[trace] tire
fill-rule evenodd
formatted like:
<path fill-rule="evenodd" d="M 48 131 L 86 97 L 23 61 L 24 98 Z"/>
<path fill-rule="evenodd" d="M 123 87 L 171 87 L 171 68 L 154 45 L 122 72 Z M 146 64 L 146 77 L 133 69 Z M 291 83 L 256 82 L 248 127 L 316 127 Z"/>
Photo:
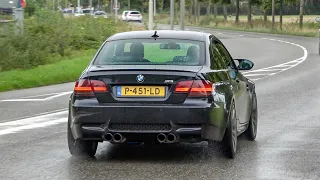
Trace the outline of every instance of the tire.
<path fill-rule="evenodd" d="M 226 156 L 230 158 L 235 158 L 237 147 L 237 125 L 236 112 L 235 105 L 236 104 L 232 103 L 229 116 L 229 122 L 225 132 L 225 134 L 222 141 L 222 146 Z"/>
<path fill-rule="evenodd" d="M 86 141 L 78 139 L 79 140 L 75 140 L 72 134 L 69 121 L 68 120 L 67 134 L 67 138 L 69 151 L 71 155 L 75 156 L 88 157 L 93 157 L 95 156 L 98 144 L 98 142 L 94 141 Z"/>
<path fill-rule="evenodd" d="M 257 133 L 258 117 L 258 115 L 257 100 L 255 92 L 253 95 L 252 104 L 251 114 L 249 122 L 248 129 L 247 128 L 246 132 L 248 139 L 252 141 L 255 140 Z"/>

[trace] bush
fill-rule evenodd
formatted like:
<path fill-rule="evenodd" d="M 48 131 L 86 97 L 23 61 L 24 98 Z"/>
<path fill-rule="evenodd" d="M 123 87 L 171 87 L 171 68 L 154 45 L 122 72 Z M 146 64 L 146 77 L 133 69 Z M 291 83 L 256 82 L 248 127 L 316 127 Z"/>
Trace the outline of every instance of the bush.
<path fill-rule="evenodd" d="M 117 28 L 112 19 L 98 18 L 94 18 L 90 16 L 86 16 L 75 18 L 68 18 L 59 13 L 45 10 L 40 10 L 35 12 L 34 16 L 26 19 L 24 25 L 24 35 L 16 35 L 14 27 L 9 28 L 5 31 L 1 31 L 0 46 L 0 71 L 5 71 L 18 68 L 25 69 L 31 68 L 36 66 L 54 62 L 58 60 L 62 56 L 68 56 L 73 51 L 79 50 L 94 49 L 98 48 L 104 40 L 116 32 Z"/>

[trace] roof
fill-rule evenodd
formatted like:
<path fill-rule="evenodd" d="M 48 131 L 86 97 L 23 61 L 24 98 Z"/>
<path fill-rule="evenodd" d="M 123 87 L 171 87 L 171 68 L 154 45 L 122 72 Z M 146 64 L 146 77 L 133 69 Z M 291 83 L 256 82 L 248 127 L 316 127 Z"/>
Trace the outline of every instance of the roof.
<path fill-rule="evenodd" d="M 13 8 L 16 4 L 15 5 L 15 0 L 0 0 L 0 8 Z M 9 1 L 12 1 L 14 3 L 9 3 Z"/>
<path fill-rule="evenodd" d="M 208 33 L 192 31 L 187 31 L 169 30 L 149 30 L 145 31 L 134 31 L 118 33 L 108 38 L 108 41 L 118 40 L 129 39 L 138 39 L 153 38 L 150 36 L 154 35 L 155 31 L 157 31 L 158 39 L 182 39 L 191 40 L 202 41 L 206 41 L 206 37 L 208 34 Z"/>

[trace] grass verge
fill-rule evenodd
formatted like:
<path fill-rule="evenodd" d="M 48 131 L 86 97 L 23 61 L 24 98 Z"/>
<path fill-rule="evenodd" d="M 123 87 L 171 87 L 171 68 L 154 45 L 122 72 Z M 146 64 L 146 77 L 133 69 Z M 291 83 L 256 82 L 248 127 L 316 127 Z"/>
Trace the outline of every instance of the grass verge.
<path fill-rule="evenodd" d="M 82 72 L 91 60 L 97 50 L 85 50 L 87 51 L 78 52 L 77 55 L 60 61 L 53 64 L 42 65 L 32 69 L 22 70 L 16 70 L 0 72 L 1 81 L 0 79 L 0 92 L 18 89 L 28 88 L 56 84 L 70 82 L 77 80 Z"/>
<path fill-rule="evenodd" d="M 223 17 L 219 16 L 215 18 L 211 15 L 209 16 L 201 16 L 198 22 L 196 24 L 194 17 L 190 17 L 186 16 L 185 21 L 185 25 L 217 29 L 230 30 L 240 31 L 253 32 L 273 34 L 292 35 L 297 36 L 314 37 L 318 36 L 318 30 L 320 27 L 320 23 L 316 23 L 314 20 L 315 16 L 305 16 L 309 19 L 304 21 L 303 29 L 300 29 L 298 20 L 292 16 L 284 16 L 284 22 L 281 31 L 280 24 L 277 20 L 275 23 L 275 28 L 276 29 L 272 30 L 272 24 L 270 20 L 265 23 L 262 17 L 260 16 L 253 18 L 251 25 L 244 19 L 240 19 L 240 22 L 237 24 L 234 23 L 234 19 L 228 17 L 227 21 L 224 20 Z M 161 14 L 156 17 L 155 22 L 161 24 L 170 24 L 170 20 L 169 15 L 165 14 Z M 175 18 L 175 24 L 178 25 L 179 23 L 179 18 Z"/>

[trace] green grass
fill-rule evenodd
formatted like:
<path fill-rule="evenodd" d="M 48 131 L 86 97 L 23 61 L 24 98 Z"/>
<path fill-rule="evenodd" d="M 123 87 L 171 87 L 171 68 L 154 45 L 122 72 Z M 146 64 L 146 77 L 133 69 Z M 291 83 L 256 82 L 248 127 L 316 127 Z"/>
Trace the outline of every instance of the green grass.
<path fill-rule="evenodd" d="M 268 21 L 264 25 L 263 16 L 253 16 L 252 27 L 248 24 L 246 16 L 240 16 L 240 21 L 237 26 L 234 22 L 235 17 L 233 16 L 230 18 L 229 16 L 227 21 L 224 21 L 223 16 L 217 16 L 216 20 L 213 16 L 201 16 L 199 24 L 194 22 L 194 17 L 189 18 L 188 14 L 185 19 L 185 25 L 190 26 L 195 26 L 209 28 L 231 30 L 253 32 L 263 33 L 276 34 L 292 35 L 299 36 L 314 37 L 318 36 L 318 30 L 320 27 L 320 23 L 316 23 L 315 20 L 316 17 L 320 17 L 320 15 L 304 15 L 304 25 L 303 29 L 299 29 L 299 16 L 283 16 L 283 27 L 280 31 L 279 19 L 279 15 L 275 17 L 275 30 L 272 30 L 271 25 L 271 16 L 268 16 Z M 170 24 L 170 18 L 168 14 L 160 14 L 155 19 L 155 23 L 166 24 Z M 177 25 L 179 24 L 179 20 L 180 19 L 176 18 L 175 23 Z"/>
<path fill-rule="evenodd" d="M 212 24 L 208 24 L 210 25 L 203 25 L 200 27 L 211 28 L 226 30 L 232 30 L 237 31 L 254 32 L 261 33 L 276 34 L 289 35 L 298 36 L 313 37 L 317 37 L 318 35 L 318 31 L 314 30 L 306 29 L 301 30 L 298 28 L 287 29 L 279 30 L 279 28 L 275 29 L 277 30 L 272 30 L 268 28 L 262 27 L 249 28 L 244 26 L 238 26 L 225 24 L 223 25 L 218 25 L 216 26 Z"/>
<path fill-rule="evenodd" d="M 1 81 L 0 79 L 0 92 L 17 89 L 36 87 L 55 84 L 62 83 L 71 82 L 77 80 L 82 72 L 86 67 L 93 57 L 96 50 L 87 50 L 80 53 L 78 52 L 76 57 L 72 57 L 69 59 L 65 59 L 53 64 L 42 65 L 32 69 L 24 70 L 16 70 L 0 72 Z"/>

